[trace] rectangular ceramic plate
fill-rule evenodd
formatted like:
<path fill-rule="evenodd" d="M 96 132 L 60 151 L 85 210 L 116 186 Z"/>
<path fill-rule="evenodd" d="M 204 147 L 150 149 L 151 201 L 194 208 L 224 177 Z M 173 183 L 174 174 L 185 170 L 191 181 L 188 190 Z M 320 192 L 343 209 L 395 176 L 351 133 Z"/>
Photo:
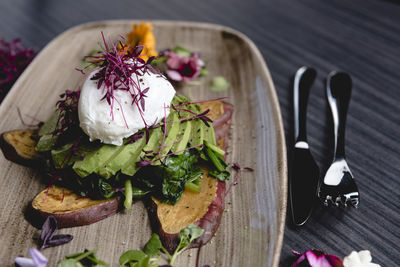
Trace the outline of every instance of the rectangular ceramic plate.
<path fill-rule="evenodd" d="M 158 50 L 180 45 L 194 51 L 199 51 L 206 64 L 210 74 L 203 81 L 207 81 L 216 75 L 222 75 L 231 83 L 229 91 L 214 93 L 206 86 L 194 86 L 183 92 L 194 99 L 207 99 L 229 95 L 229 100 L 234 106 L 233 124 L 229 144 L 228 162 L 238 162 L 241 166 L 254 168 L 254 172 L 243 172 L 238 183 L 225 200 L 226 208 L 219 228 L 212 242 L 203 247 L 199 255 L 200 266 L 207 264 L 213 266 L 278 266 L 286 212 L 286 152 L 283 128 L 277 98 L 269 72 L 260 53 L 253 43 L 244 35 L 226 27 L 201 23 L 153 21 Z M 76 90 L 82 81 L 82 74 L 73 69 L 81 64 L 81 59 L 98 46 L 101 40 L 101 31 L 115 40 L 131 30 L 133 20 L 89 23 L 70 29 L 48 44 L 21 76 L 0 107 L 0 132 L 25 128 L 18 116 L 17 107 L 29 123 L 32 117 L 45 120 L 49 117 L 60 94 L 67 89 Z M 13 266 L 13 259 L 17 256 L 28 256 L 28 249 L 37 246 L 35 239 L 40 232 L 27 221 L 24 212 L 36 194 L 46 187 L 37 171 L 9 162 L 1 154 L 0 159 L 0 256 L 1 266 Z M 74 240 L 68 244 L 44 250 L 44 255 L 50 259 L 49 266 L 53 266 L 66 255 L 87 249 L 98 248 L 97 256 L 112 266 L 117 266 L 119 257 L 125 250 L 142 248 L 151 235 L 148 216 L 141 202 L 137 202 L 130 212 L 123 212 L 91 225 L 60 230 L 59 233 L 73 234 Z M 189 250 L 177 258 L 176 266 L 195 266 L 197 250 Z"/>

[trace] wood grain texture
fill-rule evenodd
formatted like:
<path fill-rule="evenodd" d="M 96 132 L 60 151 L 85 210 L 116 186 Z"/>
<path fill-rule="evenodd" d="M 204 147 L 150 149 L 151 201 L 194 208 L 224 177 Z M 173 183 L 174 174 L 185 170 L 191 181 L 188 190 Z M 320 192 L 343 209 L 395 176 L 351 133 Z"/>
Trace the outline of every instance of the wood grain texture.
<path fill-rule="evenodd" d="M 213 242 L 201 248 L 200 261 L 203 265 L 209 263 L 219 266 L 255 266 L 263 262 L 267 266 L 277 266 L 282 242 L 286 208 L 286 156 L 283 127 L 277 99 L 269 72 L 261 55 L 253 43 L 245 36 L 226 27 L 215 25 L 180 22 L 153 21 L 154 31 L 159 49 L 180 45 L 194 51 L 200 51 L 211 75 L 224 75 L 231 84 L 231 88 L 228 92 L 214 93 L 206 85 L 183 89 L 185 94 L 190 95 L 192 99 L 211 99 L 229 94 L 229 101 L 234 105 L 228 162 L 238 162 L 242 165 L 254 168 L 255 172 L 242 172 L 239 183 L 226 198 L 226 207 L 220 227 Z M 18 119 L 17 107 L 24 116 L 30 114 L 40 120 L 46 120 L 51 114 L 58 96 L 66 89 L 77 89 L 82 81 L 82 74 L 73 68 L 79 65 L 83 57 L 96 48 L 101 37 L 100 31 L 114 39 L 130 30 L 134 21 L 101 21 L 76 27 L 64 33 L 48 44 L 27 69 L 16 83 L 0 107 L 0 115 L 3 119 L 0 123 L 0 131 L 24 127 Z M 44 255 L 50 256 L 50 266 L 54 265 L 64 255 L 87 248 L 99 248 L 97 255 L 108 263 L 116 264 L 121 253 L 128 249 L 140 249 L 151 235 L 147 215 L 143 209 L 142 204 L 138 202 L 131 212 L 125 212 L 89 226 L 61 230 L 74 236 L 74 240 L 66 245 L 45 250 Z M 2 246 L 0 257 L 5 265 L 10 265 L 15 257 L 26 252 L 29 247 L 35 246 L 32 238 L 37 230 L 26 221 L 22 213 L 35 194 L 47 185 L 41 184 L 39 174 L 30 169 L 23 168 L 0 157 L 1 182 L 1 189 L 14 194 L 0 194 L 0 203 L 11 203 L 0 207 Z M 192 251 L 186 253 L 178 259 L 176 266 L 194 266 L 196 258 L 187 255 L 197 253 Z M 24 186 L 29 182 L 29 189 Z M 204 82 L 211 78 L 204 78 Z"/>
<path fill-rule="evenodd" d="M 324 92 L 324 79 L 331 70 L 344 70 L 352 75 L 354 87 L 347 120 L 346 139 L 346 149 L 349 166 L 356 178 L 361 194 L 361 203 L 359 210 L 326 209 L 319 206 L 303 228 L 294 228 L 287 222 L 281 257 L 280 266 L 287 267 L 294 261 L 292 250 L 304 251 L 315 247 L 342 257 L 354 250 L 370 249 L 374 261 L 384 266 L 397 266 L 400 261 L 400 206 L 399 202 L 400 174 L 400 144 L 399 140 L 400 124 L 400 96 L 399 92 L 400 76 L 400 8 L 399 1 L 387 0 L 303 0 L 299 1 L 287 0 L 231 0 L 227 1 L 215 0 L 200 1 L 196 0 L 171 0 L 167 1 L 153 0 L 96 0 L 65 1 L 61 0 L 1 0 L 0 5 L 0 36 L 6 39 L 21 38 L 25 45 L 40 50 L 55 37 L 70 27 L 89 21 L 121 18 L 179 20 L 208 22 L 225 25 L 245 33 L 256 44 L 268 64 L 278 94 L 288 146 L 293 143 L 292 76 L 301 65 L 308 65 L 317 69 L 318 75 L 310 94 L 307 119 L 309 145 L 323 176 L 330 163 L 332 155 L 332 134 Z M 29 178 L 24 184 L 29 186 Z"/>

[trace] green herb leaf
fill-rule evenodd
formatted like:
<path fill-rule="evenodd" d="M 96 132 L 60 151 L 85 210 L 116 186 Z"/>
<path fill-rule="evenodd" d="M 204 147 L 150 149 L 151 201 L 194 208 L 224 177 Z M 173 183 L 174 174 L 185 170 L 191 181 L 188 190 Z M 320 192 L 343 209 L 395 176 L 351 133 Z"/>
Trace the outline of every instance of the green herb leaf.
<path fill-rule="evenodd" d="M 163 247 L 158 235 L 154 233 L 153 233 L 150 239 L 146 244 L 144 247 L 144 252 L 150 256 L 152 257 L 157 256 L 160 254 L 160 250 Z"/>
<path fill-rule="evenodd" d="M 65 259 L 58 263 L 57 267 L 84 267 L 80 262 L 74 259 Z"/>
<path fill-rule="evenodd" d="M 180 246 L 184 246 L 186 247 L 194 240 L 199 237 L 204 233 L 204 229 L 203 229 L 200 227 L 193 224 L 190 224 L 180 232 L 179 237 L 181 241 L 180 242 Z"/>
<path fill-rule="evenodd" d="M 151 62 L 152 65 L 157 66 L 162 63 L 166 62 L 168 59 L 168 57 L 166 56 L 161 56 L 155 59 Z"/>
<path fill-rule="evenodd" d="M 109 265 L 96 257 L 95 252 L 98 250 L 96 249 L 90 251 L 86 249 L 82 252 L 72 254 L 65 256 L 65 259 L 60 262 L 57 266 L 58 267 L 84 267 L 82 266 L 90 267 L 100 265 L 104 266 L 109 267 Z"/>
<path fill-rule="evenodd" d="M 212 91 L 217 92 L 226 91 L 230 86 L 230 85 L 226 80 L 224 77 L 220 76 L 215 76 L 211 82 L 210 84 Z"/>
<path fill-rule="evenodd" d="M 175 204 L 180 198 L 185 189 L 185 185 L 188 181 L 193 180 L 201 175 L 202 171 L 197 165 L 199 157 L 196 149 L 185 150 L 181 155 L 173 155 L 166 157 L 161 165 L 144 167 L 136 174 L 134 183 L 140 185 L 144 185 L 156 195 L 163 202 L 171 204 Z"/>
<path fill-rule="evenodd" d="M 186 249 L 192 241 L 199 237 L 204 233 L 204 229 L 200 227 L 193 224 L 190 224 L 185 228 L 181 230 L 179 234 L 180 242 L 173 254 L 170 258 L 170 265 L 173 265 L 176 259 L 176 257 Z"/>
<path fill-rule="evenodd" d="M 204 67 L 203 66 L 200 70 L 200 76 L 203 76 L 201 77 L 206 76 L 209 74 L 208 70 Z"/>
<path fill-rule="evenodd" d="M 120 265 L 124 266 L 125 265 L 129 263 L 132 263 L 142 261 L 144 258 L 145 260 L 146 255 L 144 252 L 137 250 L 128 250 L 121 255 L 119 261 Z"/>
<path fill-rule="evenodd" d="M 182 57 L 191 57 L 189 56 L 193 53 L 191 51 L 187 49 L 180 46 L 177 46 L 173 48 L 172 47 L 171 51 L 176 53 L 177 54 Z"/>
<path fill-rule="evenodd" d="M 40 128 L 38 134 L 40 136 L 49 135 L 47 134 L 52 134 L 56 129 L 60 114 L 60 110 L 58 109 L 56 109 L 50 117 Z"/>
<path fill-rule="evenodd" d="M 230 179 L 230 177 L 231 177 L 229 172 L 227 171 L 220 172 L 217 170 L 210 170 L 209 173 L 209 175 L 221 181 L 225 181 Z"/>
<path fill-rule="evenodd" d="M 42 136 L 41 136 L 38 142 L 35 147 L 36 151 L 41 152 L 50 151 L 54 146 L 56 142 L 58 137 L 57 135 L 47 134 Z"/>

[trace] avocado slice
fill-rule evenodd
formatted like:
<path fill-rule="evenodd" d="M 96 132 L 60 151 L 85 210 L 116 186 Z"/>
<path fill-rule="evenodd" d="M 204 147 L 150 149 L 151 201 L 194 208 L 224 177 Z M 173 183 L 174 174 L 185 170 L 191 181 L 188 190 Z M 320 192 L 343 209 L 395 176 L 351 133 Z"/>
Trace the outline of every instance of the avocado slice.
<path fill-rule="evenodd" d="M 191 134 L 193 121 L 184 121 L 186 122 L 181 122 L 180 125 L 179 131 L 176 139 L 181 141 L 174 144 L 173 145 L 171 148 L 171 152 L 175 153 L 177 155 L 181 154 L 185 148 L 186 148 L 190 138 Z M 180 151 L 182 152 L 177 152 Z"/>
<path fill-rule="evenodd" d="M 166 130 L 166 137 L 164 141 L 163 146 L 157 157 L 157 158 L 161 158 L 166 155 L 168 154 L 172 147 L 176 142 L 174 144 L 174 141 L 179 140 L 177 137 L 182 123 L 179 120 L 179 116 L 177 112 L 176 111 L 172 111 L 169 116 L 167 120 L 171 122 L 172 123 L 167 123 Z M 151 165 L 160 165 L 161 163 L 160 161 L 156 161 Z"/>
<path fill-rule="evenodd" d="M 204 141 L 208 142 L 209 144 L 216 145 L 216 141 L 214 129 L 212 126 L 213 125 L 208 126 L 204 125 L 205 126 L 204 131 Z"/>
<path fill-rule="evenodd" d="M 123 145 L 121 150 L 115 156 L 105 163 L 104 167 L 96 169 L 96 173 L 99 175 L 107 179 L 111 178 L 113 176 L 132 160 L 137 158 L 145 145 L 146 145 L 146 139 L 143 135 L 143 137 L 133 143 Z"/>
<path fill-rule="evenodd" d="M 81 177 L 83 178 L 87 176 L 96 171 L 99 167 L 104 165 L 109 159 L 119 152 L 123 148 L 120 146 L 106 144 L 102 144 L 99 148 L 93 151 L 88 153 L 83 160 L 76 161 L 73 166 L 73 170 Z"/>
<path fill-rule="evenodd" d="M 97 144 L 87 144 L 79 146 L 78 150 L 74 153 L 73 154 L 71 150 L 75 142 L 71 142 L 66 144 L 59 148 L 51 150 L 51 154 L 54 166 L 58 169 L 65 168 L 65 167 L 73 164 L 77 161 L 82 160 L 81 154 L 85 155 L 93 151 L 99 147 L 99 145 Z"/>
<path fill-rule="evenodd" d="M 148 143 L 140 150 L 138 155 L 134 154 L 129 160 L 122 168 L 121 171 L 122 173 L 127 175 L 132 176 L 141 168 L 135 164 L 142 158 L 147 154 L 143 151 L 153 151 L 153 153 L 157 153 L 159 148 L 161 144 L 161 140 L 163 136 L 163 131 L 162 133 L 161 127 L 160 127 L 153 129 L 150 133 L 150 135 Z M 142 138 L 145 139 L 147 138 Z"/>
<path fill-rule="evenodd" d="M 197 119 L 193 121 L 193 123 L 192 130 L 190 139 L 189 143 L 190 141 L 191 146 L 197 146 L 196 148 L 199 150 L 203 149 L 202 148 L 201 146 L 198 146 L 204 144 L 203 143 L 204 137 L 204 127 L 208 127 L 199 119 Z"/>

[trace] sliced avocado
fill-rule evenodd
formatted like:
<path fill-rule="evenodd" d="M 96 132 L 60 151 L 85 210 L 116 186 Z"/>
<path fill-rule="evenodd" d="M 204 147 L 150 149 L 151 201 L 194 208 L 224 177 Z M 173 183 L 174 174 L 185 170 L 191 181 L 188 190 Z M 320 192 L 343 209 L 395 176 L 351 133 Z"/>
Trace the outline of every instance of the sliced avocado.
<path fill-rule="evenodd" d="M 196 148 L 201 151 L 202 147 L 198 145 L 203 145 L 204 135 L 204 127 L 208 127 L 199 119 L 197 119 L 191 122 L 193 123 L 192 130 L 190 139 L 189 143 L 190 141 L 191 146 L 197 146 Z"/>
<path fill-rule="evenodd" d="M 58 169 L 74 164 L 77 161 L 82 159 L 83 158 L 79 155 L 86 155 L 99 147 L 97 143 L 96 145 L 92 144 L 87 144 L 79 146 L 78 150 L 73 153 L 71 150 L 74 144 L 73 142 L 70 142 L 61 147 L 60 148 L 51 150 L 51 154 L 54 166 Z"/>
<path fill-rule="evenodd" d="M 123 145 L 123 149 L 111 160 L 102 168 L 97 169 L 96 173 L 103 177 L 108 179 L 113 176 L 126 165 L 134 159 L 137 159 L 142 150 L 146 143 L 146 139 L 144 135 L 142 138 L 133 143 Z"/>
<path fill-rule="evenodd" d="M 96 171 L 99 167 L 104 165 L 114 154 L 118 153 L 122 146 L 118 146 L 106 144 L 102 144 L 99 148 L 93 151 L 88 153 L 83 160 L 76 161 L 73 166 L 74 171 L 82 178 L 87 176 Z"/>
<path fill-rule="evenodd" d="M 181 104 L 189 102 L 189 100 L 185 97 L 183 95 L 175 94 L 175 95 L 172 101 L 172 104 L 176 106 Z"/>
<path fill-rule="evenodd" d="M 178 134 L 176 138 L 177 140 L 181 140 L 173 145 L 170 150 L 177 155 L 181 154 L 185 148 L 186 148 L 190 138 L 191 134 L 193 121 L 188 121 L 180 123 L 180 126 Z M 182 152 L 177 152 L 180 151 Z"/>
<path fill-rule="evenodd" d="M 179 140 L 177 137 L 182 123 L 179 121 L 179 117 L 177 112 L 175 111 L 171 111 L 171 112 L 167 119 L 170 123 L 167 123 L 166 132 L 166 137 L 164 141 L 163 146 L 160 153 L 158 154 L 157 158 L 160 158 L 168 154 L 168 153 L 171 149 L 171 148 L 176 142 L 174 141 Z M 161 164 L 160 161 L 156 161 L 151 165 L 157 165 Z"/>
<path fill-rule="evenodd" d="M 160 143 L 163 136 L 163 133 L 160 126 L 159 128 L 153 129 L 150 133 L 149 142 L 145 145 L 137 156 L 133 155 L 130 159 L 123 167 L 121 170 L 122 173 L 127 175 L 132 176 L 141 168 L 135 164 L 141 160 L 139 159 L 145 157 L 146 153 L 143 151 L 153 151 L 153 153 L 157 153 L 161 143 Z"/>
<path fill-rule="evenodd" d="M 215 145 L 216 145 L 216 141 L 214 129 L 210 122 L 210 126 L 203 125 L 205 126 L 204 131 L 204 140 L 210 144 Z"/>

